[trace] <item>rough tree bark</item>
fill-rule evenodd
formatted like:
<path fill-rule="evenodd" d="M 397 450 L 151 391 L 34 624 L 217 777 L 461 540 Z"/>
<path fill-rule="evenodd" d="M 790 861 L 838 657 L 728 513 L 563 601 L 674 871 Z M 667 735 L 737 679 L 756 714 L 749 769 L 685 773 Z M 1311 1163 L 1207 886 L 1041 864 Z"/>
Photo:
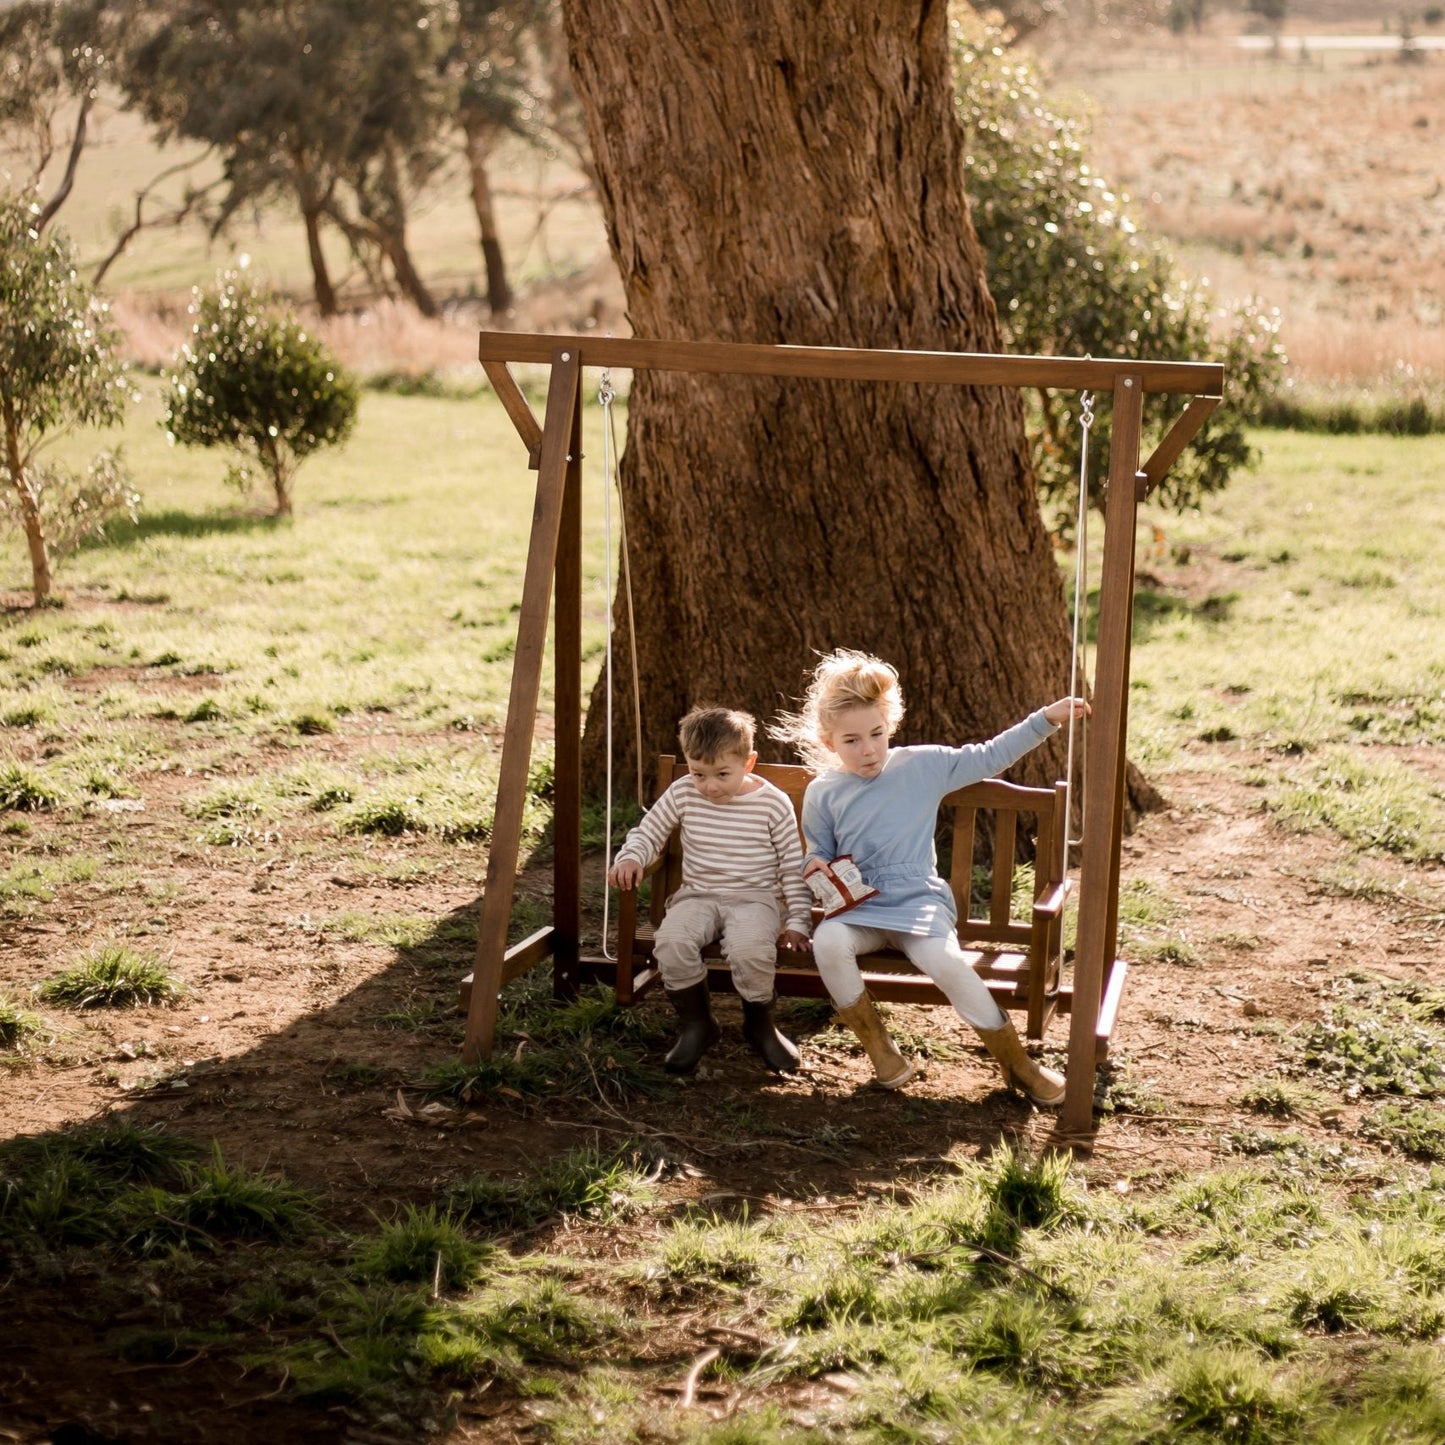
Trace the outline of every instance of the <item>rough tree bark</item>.
<path fill-rule="evenodd" d="M 1011 390 L 757 380 L 648 373 L 634 378 L 622 478 L 633 563 L 646 754 L 675 750 L 675 722 L 690 705 L 709 700 L 747 708 L 765 722 L 796 697 L 818 652 L 845 645 L 873 651 L 899 666 L 909 705 L 900 740 L 964 741 L 987 737 L 1067 690 L 1069 642 L 1061 580 L 1035 500 L 1020 396 Z M 565 12 L 574 77 L 588 123 L 612 249 L 622 275 L 633 333 L 644 337 L 972 351 L 1000 350 L 999 326 L 961 184 L 960 132 L 954 122 L 944 0 L 838 0 L 812 7 L 781 0 L 619 0 L 602 7 L 570 2 Z M 615 607 L 617 738 L 633 736 L 625 608 Z M 587 777 L 601 778 L 603 681 L 598 680 L 585 741 Z M 1064 747 L 1058 740 L 1029 756 L 1018 775 L 1039 784 L 1061 773 Z M 632 773 L 631 747 L 617 744 L 619 776 Z"/>

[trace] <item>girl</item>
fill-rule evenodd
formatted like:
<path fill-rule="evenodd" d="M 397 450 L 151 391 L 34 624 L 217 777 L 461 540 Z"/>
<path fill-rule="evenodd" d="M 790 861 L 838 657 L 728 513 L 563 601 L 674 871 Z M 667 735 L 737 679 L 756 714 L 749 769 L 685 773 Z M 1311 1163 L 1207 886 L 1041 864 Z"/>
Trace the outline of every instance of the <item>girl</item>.
<path fill-rule="evenodd" d="M 881 1087 L 898 1089 L 913 1077 L 916 1069 L 897 1052 L 864 986 L 856 957 L 891 944 L 939 986 L 1000 1066 L 1006 1085 L 1021 1089 L 1036 1105 L 1053 1106 L 1063 1099 L 1064 1078 L 1029 1058 L 1012 1025 L 967 962 L 956 937 L 956 908 L 949 886 L 937 875 L 933 842 L 938 806 L 948 792 L 999 773 L 1050 736 L 1062 722 L 1090 711 L 1084 699 L 1061 698 L 987 743 L 955 748 L 933 745 L 889 747 L 905 711 L 896 669 L 861 652 L 838 650 L 818 663 L 799 715 L 785 715 L 774 734 L 795 744 L 818 774 L 806 789 L 802 813 L 806 860 L 804 877 L 849 854 L 876 894 L 817 927 L 813 944 L 816 964 L 841 1018 L 863 1042 Z"/>

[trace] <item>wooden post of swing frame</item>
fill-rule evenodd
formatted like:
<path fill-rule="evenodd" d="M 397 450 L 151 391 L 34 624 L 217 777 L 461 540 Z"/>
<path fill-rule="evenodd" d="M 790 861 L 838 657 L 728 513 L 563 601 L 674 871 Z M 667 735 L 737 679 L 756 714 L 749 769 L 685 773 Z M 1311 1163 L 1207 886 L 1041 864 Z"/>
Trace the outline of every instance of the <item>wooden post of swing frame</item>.
<path fill-rule="evenodd" d="M 554 991 L 561 993 L 574 985 L 580 938 L 580 734 L 581 466 L 580 443 L 582 370 L 579 348 L 562 344 L 553 352 L 545 421 L 540 438 L 538 478 L 475 959 L 462 1053 L 468 1063 L 491 1055 L 500 993 L 504 983 L 550 953 L 554 961 Z M 553 924 L 509 951 L 506 944 L 519 860 L 522 827 L 554 576 L 557 584 L 557 620 L 554 644 L 556 847 Z"/>
<path fill-rule="evenodd" d="M 1068 1077 L 1060 1132 L 1079 1140 L 1091 1134 L 1095 1071 L 1104 1043 L 1098 1031 L 1117 1006 L 1124 965 L 1115 958 L 1125 791 L 1128 689 L 1137 505 L 1183 451 L 1219 402 L 1225 373 L 1218 363 L 1150 362 L 534 335 L 482 332 L 478 356 L 539 472 L 474 973 L 471 982 L 463 1057 L 471 1062 L 491 1054 L 501 986 L 550 955 L 555 993 L 566 994 L 576 987 L 580 947 L 581 655 L 581 397 L 583 348 L 593 366 L 778 377 L 1113 390 L 1114 403 L 1092 729 L 1090 733 L 1086 810 L 1095 825 L 1084 843 L 1080 866 L 1080 913 L 1072 995 Z M 506 940 L 514 889 L 553 577 L 556 581 L 555 690 L 554 923 L 508 950 Z M 1186 409 L 1140 468 L 1142 402 L 1145 391 L 1193 395 Z M 510 362 L 551 363 L 545 422 L 540 427 L 507 368 Z"/>
<path fill-rule="evenodd" d="M 1092 1132 L 1094 1082 L 1099 1050 L 1098 1025 L 1106 989 L 1122 985 L 1121 964 L 1115 956 L 1119 866 L 1124 828 L 1129 657 L 1131 632 L 1143 386 L 1139 376 L 1122 376 L 1114 388 L 1093 699 L 1095 717 L 1088 736 L 1084 816 L 1093 822 L 1083 839 L 1065 1101 L 1060 1116 L 1060 1130 L 1064 1135 L 1081 1136 Z M 1107 818 L 1107 831 L 1098 827 Z"/>

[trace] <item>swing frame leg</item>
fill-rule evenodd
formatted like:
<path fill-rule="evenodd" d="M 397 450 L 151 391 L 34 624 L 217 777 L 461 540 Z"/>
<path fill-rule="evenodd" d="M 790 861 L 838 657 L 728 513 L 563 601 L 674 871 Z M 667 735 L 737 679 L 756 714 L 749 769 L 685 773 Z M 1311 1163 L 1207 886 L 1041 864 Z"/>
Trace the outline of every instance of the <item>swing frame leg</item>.
<path fill-rule="evenodd" d="M 578 348 L 559 347 L 552 354 L 545 423 L 540 435 L 538 480 L 479 928 L 462 1055 L 469 1064 L 490 1057 L 494 1042 L 500 991 L 525 948 L 533 964 L 550 952 L 554 960 L 554 991 L 575 987 L 580 938 L 580 470 L 581 366 Z M 552 927 L 509 952 L 506 945 L 514 893 L 554 574 L 557 578 L 556 695 L 557 842 L 559 866 L 566 848 L 568 866 L 560 866 Z M 561 885 L 565 873 L 571 873 L 570 887 Z"/>

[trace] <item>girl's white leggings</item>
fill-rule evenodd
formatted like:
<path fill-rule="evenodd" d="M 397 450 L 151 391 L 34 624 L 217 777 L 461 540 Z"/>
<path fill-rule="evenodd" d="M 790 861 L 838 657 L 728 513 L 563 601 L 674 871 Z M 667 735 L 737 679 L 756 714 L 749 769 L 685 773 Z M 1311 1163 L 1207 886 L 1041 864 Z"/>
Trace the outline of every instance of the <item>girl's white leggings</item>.
<path fill-rule="evenodd" d="M 835 1005 L 842 1010 L 857 1002 L 865 988 L 856 957 L 890 946 L 900 950 L 943 991 L 961 1017 L 978 1031 L 1001 1028 L 1006 1019 L 986 986 L 970 966 L 953 931 L 946 936 L 923 936 L 858 926 L 836 919 L 823 922 L 815 931 L 812 948 L 816 965 Z"/>

